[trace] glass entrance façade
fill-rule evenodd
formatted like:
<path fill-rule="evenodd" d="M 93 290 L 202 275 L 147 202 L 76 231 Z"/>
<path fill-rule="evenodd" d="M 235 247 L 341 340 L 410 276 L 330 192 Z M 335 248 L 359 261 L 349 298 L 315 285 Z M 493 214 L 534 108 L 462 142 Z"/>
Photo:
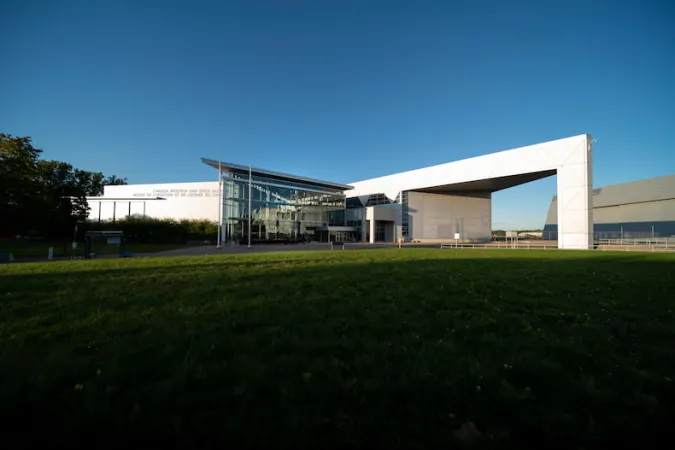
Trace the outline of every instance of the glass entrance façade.
<path fill-rule="evenodd" d="M 248 236 L 249 214 L 251 219 L 251 242 L 297 242 L 315 240 L 314 231 L 317 227 L 340 226 L 345 225 L 345 196 L 342 191 L 304 183 L 300 181 L 280 180 L 256 175 L 252 176 L 251 193 L 251 211 L 249 211 L 249 175 L 230 171 L 223 179 L 223 236 L 225 242 L 247 242 Z"/>

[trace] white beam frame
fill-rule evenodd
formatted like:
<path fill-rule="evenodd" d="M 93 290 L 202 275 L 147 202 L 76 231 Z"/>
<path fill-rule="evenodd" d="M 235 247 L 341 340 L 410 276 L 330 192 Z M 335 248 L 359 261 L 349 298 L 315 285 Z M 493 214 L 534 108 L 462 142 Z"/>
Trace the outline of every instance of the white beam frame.
<path fill-rule="evenodd" d="M 349 192 L 349 196 L 360 196 L 383 192 L 390 198 L 395 198 L 399 191 L 410 191 L 502 177 L 557 170 L 558 220 L 558 247 L 565 249 L 586 249 L 593 248 L 592 148 L 592 142 L 590 134 L 576 136 L 481 156 L 449 163 L 353 183 L 354 190 Z"/>

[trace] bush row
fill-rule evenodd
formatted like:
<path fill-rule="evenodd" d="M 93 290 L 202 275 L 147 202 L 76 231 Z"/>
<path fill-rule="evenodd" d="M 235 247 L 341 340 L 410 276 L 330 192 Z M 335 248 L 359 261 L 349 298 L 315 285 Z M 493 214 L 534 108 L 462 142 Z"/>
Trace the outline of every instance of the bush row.
<path fill-rule="evenodd" d="M 164 244 L 173 243 L 182 244 L 192 241 L 215 241 L 217 237 L 217 222 L 205 220 L 187 219 L 181 220 L 131 217 L 114 221 L 87 221 L 78 228 L 78 241 L 83 241 L 85 233 L 89 231 L 122 231 L 127 241 L 140 243 L 160 243 Z"/>

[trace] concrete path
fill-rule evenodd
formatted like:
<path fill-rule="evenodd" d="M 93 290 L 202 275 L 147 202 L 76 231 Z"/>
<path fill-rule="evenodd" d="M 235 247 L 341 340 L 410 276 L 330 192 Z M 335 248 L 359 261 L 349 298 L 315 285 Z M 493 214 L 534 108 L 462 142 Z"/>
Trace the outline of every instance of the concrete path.
<path fill-rule="evenodd" d="M 245 245 L 226 245 L 221 248 L 217 248 L 213 245 L 192 246 L 166 251 L 147 253 L 133 253 L 132 257 L 167 257 L 219 255 L 294 251 L 330 250 L 330 245 L 325 243 L 312 243 L 308 244 L 270 245 L 253 245 L 250 249 Z M 363 243 L 346 243 L 344 249 L 345 250 L 378 249 L 383 248 L 394 248 L 398 245 L 391 243 L 379 243 L 375 244 Z M 38 262 L 50 262 L 44 257 L 17 258 L 13 263 Z M 92 259 L 103 259 L 120 258 L 115 254 L 101 254 L 96 256 Z M 69 257 L 56 257 L 51 261 L 57 261 L 72 260 Z M 342 251 L 342 247 L 335 246 L 333 251 Z M 437 244 L 429 247 L 438 248 Z M 82 260 L 81 256 L 75 260 Z"/>
<path fill-rule="evenodd" d="M 260 245 L 253 245 L 250 249 L 245 245 L 225 245 L 221 248 L 210 245 L 184 248 L 154 253 L 135 254 L 134 256 L 151 257 L 186 256 L 200 256 L 209 255 L 232 254 L 262 253 L 271 252 L 297 251 L 330 250 L 330 244 L 320 243 L 309 243 L 311 244 L 268 245 L 264 244 Z M 366 249 L 395 248 L 397 244 L 390 244 L 346 243 L 343 250 L 359 250 Z M 335 246 L 333 251 L 342 251 L 342 247 Z"/>

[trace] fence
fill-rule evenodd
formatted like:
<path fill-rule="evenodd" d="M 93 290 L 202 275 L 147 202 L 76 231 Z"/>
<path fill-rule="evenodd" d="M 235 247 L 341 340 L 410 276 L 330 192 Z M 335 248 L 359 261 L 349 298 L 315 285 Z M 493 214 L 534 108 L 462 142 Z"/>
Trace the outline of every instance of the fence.
<path fill-rule="evenodd" d="M 671 237 L 669 238 L 649 238 L 627 239 L 597 239 L 597 245 L 598 249 L 603 250 L 643 251 L 657 251 L 661 252 L 668 251 L 675 251 L 675 237 Z"/>
<path fill-rule="evenodd" d="M 675 237 L 670 237 L 666 238 L 650 238 L 628 239 L 596 239 L 593 248 L 602 251 L 631 251 L 664 252 L 675 252 Z M 554 244 L 553 245 L 514 241 L 512 242 L 500 242 L 495 242 L 480 244 L 467 244 L 453 243 L 440 245 L 440 249 L 508 249 L 531 250 L 558 250 L 558 246 Z"/>
<path fill-rule="evenodd" d="M 668 238 L 675 239 L 671 229 L 665 230 L 659 230 L 659 227 L 655 225 L 648 225 L 640 230 L 627 230 L 620 226 L 612 230 L 594 230 L 594 236 L 595 240 L 606 239 L 645 239 Z M 533 236 L 524 236 L 528 233 L 519 233 L 519 239 L 536 240 L 558 240 L 558 231 L 542 231 L 541 237 Z"/>
<path fill-rule="evenodd" d="M 501 242 L 478 244 L 462 244 L 460 243 L 444 244 L 439 245 L 441 249 L 519 249 L 526 250 L 530 249 L 535 250 L 552 250 L 558 249 L 557 245 L 546 245 L 522 243 L 515 241 L 512 243 Z"/>

